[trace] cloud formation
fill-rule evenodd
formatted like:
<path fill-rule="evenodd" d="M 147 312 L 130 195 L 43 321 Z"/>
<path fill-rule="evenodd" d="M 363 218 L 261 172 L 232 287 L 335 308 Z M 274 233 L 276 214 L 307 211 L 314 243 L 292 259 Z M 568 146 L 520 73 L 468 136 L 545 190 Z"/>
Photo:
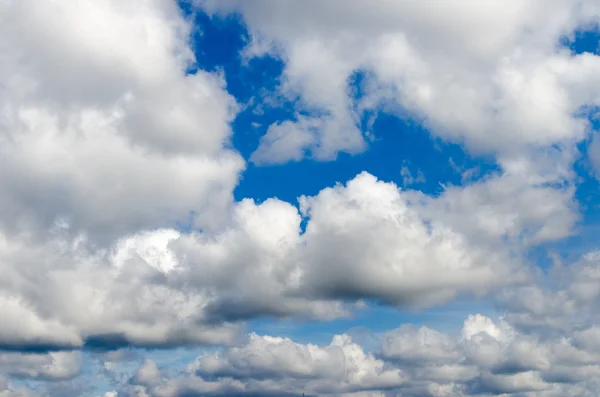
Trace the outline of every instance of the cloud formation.
<path fill-rule="evenodd" d="M 0 342 L 4 348 L 70 349 L 84 346 L 106 348 L 128 345 L 149 346 L 169 346 L 194 343 L 229 343 L 235 338 L 241 321 L 260 316 L 332 319 L 349 315 L 354 307 L 364 300 L 376 300 L 401 308 L 423 308 L 445 303 L 462 294 L 484 295 L 490 290 L 525 281 L 529 274 L 510 253 L 508 248 L 499 245 L 481 248 L 470 244 L 469 239 L 441 220 L 422 217 L 419 206 L 393 184 L 380 181 L 364 172 L 346 184 L 322 190 L 317 196 L 300 198 L 300 209 L 275 198 L 258 204 L 248 199 L 234 205 L 231 225 L 218 234 L 198 232 L 182 233 L 172 229 L 162 229 L 125 236 L 108 249 L 99 249 L 85 236 L 71 237 L 68 230 L 57 228 L 45 245 L 25 237 L 5 237 L 0 254 L 5 272 L 3 304 L 6 322 L 0 331 Z M 306 220 L 305 231 L 300 230 L 303 216 Z"/>
<path fill-rule="evenodd" d="M 594 379 L 600 356 L 571 340 L 560 336 L 546 336 L 519 332 L 503 319 L 495 320 L 478 314 L 468 316 L 459 335 L 448 335 L 423 326 L 419 327 L 406 325 L 378 336 L 380 343 L 376 351 L 367 353 L 347 335 L 336 335 L 330 344 L 324 346 L 298 344 L 289 339 L 251 334 L 243 345 L 226 349 L 218 353 L 202 355 L 188 366 L 186 374 L 178 378 L 164 377 L 154 362 L 146 361 L 132 379 L 132 385 L 121 391 L 127 395 L 143 392 L 150 396 L 162 396 L 279 395 L 384 396 L 427 396 L 431 397 L 500 395 L 523 396 L 551 396 L 568 395 L 591 396 L 598 392 L 599 385 Z"/>
<path fill-rule="evenodd" d="M 236 102 L 225 90 L 221 76 L 201 71 L 189 75 L 185 72 L 195 60 L 188 43 L 189 25 L 174 2 L 119 2 L 104 1 L 84 1 L 72 6 L 69 2 L 34 3 L 29 1 L 2 2 L 1 42 L 3 62 L 0 71 L 3 77 L 0 104 L 2 110 L 1 129 L 1 191 L 0 211 L 3 231 L 12 234 L 42 234 L 57 221 L 67 223 L 75 233 L 84 233 L 103 243 L 110 242 L 124 234 L 155 228 L 186 219 L 194 212 L 193 225 L 204 228 L 217 227 L 224 221 L 231 194 L 244 163 L 240 156 L 226 148 L 231 131 L 229 124 L 236 112 Z"/>
<path fill-rule="evenodd" d="M 210 12 L 226 13 L 239 12 L 248 26 L 252 40 L 246 51 L 248 57 L 260 56 L 266 53 L 280 57 L 286 62 L 280 92 L 292 98 L 298 97 L 307 112 L 297 114 L 296 120 L 274 123 L 263 138 L 253 160 L 264 163 L 299 160 L 303 153 L 322 160 L 335 158 L 338 152 L 354 153 L 367 147 L 358 126 L 362 111 L 380 107 L 423 122 L 434 134 L 452 141 L 463 142 L 476 151 L 506 154 L 530 146 L 547 146 L 565 141 L 577 141 L 584 138 L 588 120 L 577 116 L 582 107 L 598 105 L 599 80 L 594 72 L 600 65 L 599 58 L 591 54 L 575 55 L 560 46 L 560 41 L 572 36 L 575 30 L 597 23 L 600 11 L 595 1 L 544 0 L 475 2 L 453 1 L 437 1 L 433 3 L 407 3 L 344 1 L 289 1 L 282 3 L 270 0 L 252 2 L 197 0 L 198 4 Z M 358 71 L 366 75 L 365 95 L 356 102 L 349 88 L 349 82 Z"/>
<path fill-rule="evenodd" d="M 0 0 L 0 397 L 93 394 L 90 353 L 104 365 L 100 371 L 113 389 L 96 390 L 103 397 L 278 396 L 430 397 L 495 395 L 520 397 L 597 396 L 600 391 L 599 253 L 596 246 L 571 264 L 555 258 L 553 267 L 538 263 L 539 253 L 576 235 L 590 208 L 582 208 L 579 164 L 586 161 L 592 177 L 600 175 L 600 145 L 592 123 L 600 105 L 600 56 L 590 53 L 576 54 L 564 45 L 580 30 L 599 25 L 600 7 L 593 0 L 437 1 L 433 4 L 353 1 L 189 0 L 201 10 L 219 15 L 238 15 L 248 29 L 249 39 L 240 56 L 242 62 L 268 55 L 283 60 L 284 68 L 273 96 L 293 104 L 293 118 L 275 120 L 257 140 L 256 150 L 244 159 L 232 143 L 234 120 L 243 106 L 229 91 L 222 68 L 209 72 L 198 67 L 192 37 L 201 30 L 174 0 L 94 0 L 68 1 Z M 247 198 L 235 201 L 233 193 L 247 168 L 304 160 L 332 161 L 341 153 L 356 155 L 368 149 L 374 132 L 363 128 L 363 118 L 385 112 L 424 126 L 434 140 L 457 143 L 472 155 L 487 154 L 494 169 L 475 179 L 473 170 L 463 170 L 460 184 L 446 184 L 434 193 L 416 190 L 435 179 L 399 159 L 397 176 L 403 187 L 365 171 L 325 184 L 293 201 Z M 409 324 L 376 336 L 377 347 L 362 346 L 347 334 L 335 335 L 329 344 L 303 343 L 284 337 L 248 331 L 253 319 L 327 321 L 350 317 L 375 303 L 406 312 L 444 306 L 458 297 L 488 300 L 504 313 L 499 319 L 471 313 L 457 334 Z M 119 357 L 143 352 L 180 347 L 208 348 L 180 374 L 147 356 L 135 374 L 108 375 Z"/>

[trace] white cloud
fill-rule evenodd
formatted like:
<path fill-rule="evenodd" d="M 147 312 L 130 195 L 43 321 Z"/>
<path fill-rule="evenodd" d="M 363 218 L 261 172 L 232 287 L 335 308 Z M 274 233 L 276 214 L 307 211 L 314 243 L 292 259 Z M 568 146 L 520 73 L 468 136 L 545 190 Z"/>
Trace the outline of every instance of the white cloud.
<path fill-rule="evenodd" d="M 453 227 L 435 219 L 425 222 L 419 209 L 395 185 L 379 181 L 364 172 L 344 186 L 324 189 L 317 196 L 300 198 L 300 209 L 307 222 L 305 233 L 300 233 L 301 218 L 296 208 L 286 203 L 272 199 L 258 205 L 246 199 L 237 206 L 233 227 L 221 235 L 212 237 L 201 234 L 191 234 L 174 241 L 171 246 L 190 273 L 180 273 L 186 282 L 219 291 L 219 295 L 210 310 L 223 318 L 251 316 L 261 313 L 280 315 L 301 314 L 327 318 L 341 316 L 340 306 L 332 305 L 339 299 L 359 300 L 366 299 L 380 300 L 399 307 L 426 307 L 447 302 L 458 294 L 469 293 L 482 294 L 495 287 L 520 281 L 523 277 L 516 260 L 507 256 L 503 250 L 482 250 L 472 245 L 462 234 L 455 232 Z"/>
<path fill-rule="evenodd" d="M 600 256 L 597 251 L 592 251 L 585 254 L 577 261 L 568 265 L 556 264 L 544 275 L 541 271 L 531 284 L 517 287 L 510 287 L 504 290 L 496 297 L 499 303 L 507 309 L 506 318 L 518 328 L 528 330 L 536 330 L 541 333 L 547 333 L 560 331 L 569 333 L 569 336 L 574 336 L 573 332 L 580 332 L 589 328 L 593 329 L 599 320 L 597 298 L 600 294 L 600 290 L 597 285 L 597 281 L 600 276 Z"/>
<path fill-rule="evenodd" d="M 336 335 L 328 346 L 306 345 L 298 344 L 289 339 L 250 334 L 244 346 L 228 348 L 221 354 L 200 356 L 189 368 L 189 375 L 176 381 L 165 379 L 158 371 L 155 364 L 146 362 L 140 369 L 131 383 L 141 386 L 152 395 L 176 396 L 188 393 L 193 394 L 223 395 L 229 393 L 233 395 L 275 395 L 281 393 L 298 395 L 302 393 L 332 395 L 362 395 L 358 392 L 395 388 L 403 384 L 405 380 L 402 372 L 397 369 L 385 367 L 384 362 L 365 352 L 346 335 Z"/>
<path fill-rule="evenodd" d="M 410 169 L 406 164 L 401 167 L 400 174 L 402 178 L 403 184 L 405 188 L 413 184 L 421 184 L 425 182 L 425 176 L 419 168 L 416 172 L 416 176 L 414 176 Z"/>
<path fill-rule="evenodd" d="M 297 148 L 308 149 L 315 158 L 333 158 L 336 151 L 351 152 L 363 150 L 365 145 L 353 127 L 363 108 L 376 108 L 382 104 L 404 115 L 409 114 L 422 120 L 437 136 L 459 142 L 465 141 L 470 148 L 506 154 L 529 145 L 547 146 L 564 141 L 584 139 L 586 122 L 574 116 L 582 105 L 598 104 L 598 57 L 591 54 L 574 56 L 557 45 L 562 37 L 571 35 L 576 28 L 599 21 L 600 9 L 594 1 L 543 0 L 474 2 L 454 1 L 436 1 L 433 8 L 431 4 L 345 1 L 287 1 L 283 3 L 270 0 L 247 2 L 235 0 L 220 2 L 198 0 L 198 4 L 210 11 L 240 11 L 254 39 L 246 53 L 250 56 L 271 52 L 284 59 L 282 92 L 288 96 L 298 95 L 306 108 L 318 108 L 328 122 L 310 133 L 304 120 L 295 123 L 296 128 L 278 129 L 278 139 L 293 144 L 292 140 L 284 137 L 286 133 L 302 131 L 313 140 L 295 141 Z M 357 71 L 368 72 L 366 96 L 355 109 L 348 91 L 348 79 Z M 269 150 L 272 140 L 266 138 L 256 154 L 263 161 L 283 162 L 285 153 L 289 160 L 297 160 L 300 152 L 288 145 L 286 152 L 277 154 Z M 329 155 L 322 157 L 322 145 Z M 315 120 L 307 125 L 319 125 Z M 331 128 L 333 122 L 340 128 Z"/>
<path fill-rule="evenodd" d="M 439 198 L 426 197 L 420 200 L 424 205 L 423 213 L 444 221 L 467 236 L 470 240 L 479 244 L 496 244 L 504 239 L 522 245 L 538 245 L 546 242 L 560 240 L 574 233 L 576 224 L 579 219 L 578 204 L 574 196 L 575 190 L 570 164 L 574 155 L 570 149 L 543 152 L 500 159 L 500 170 L 483 178 L 479 181 L 467 183 L 462 186 L 447 186 Z"/>
<path fill-rule="evenodd" d="M 32 1 L 6 1 L 1 4 L 0 45 L 3 49 L 1 72 L 3 79 L 0 92 L 0 121 L 0 189 L 4 192 L 0 201 L 1 227 L 10 233 L 33 232 L 36 226 L 41 234 L 57 220 L 67 222 L 75 232 L 84 232 L 105 244 L 124 234 L 188 219 L 190 211 L 196 211 L 195 226 L 216 227 L 225 222 L 232 191 L 245 164 L 239 155 L 225 149 L 231 130 L 229 124 L 236 112 L 236 101 L 225 91 L 222 77 L 201 71 L 187 76 L 186 67 L 195 60 L 188 45 L 189 26 L 175 3 L 159 1 L 144 2 L 103 0 L 72 3 L 61 1 L 33 5 Z"/>
<path fill-rule="evenodd" d="M 281 163 L 308 155 L 321 160 L 334 159 L 338 152 L 358 153 L 367 147 L 356 122 L 364 109 L 382 107 L 421 119 L 435 134 L 496 155 L 500 171 L 476 182 L 447 187 L 437 198 L 402 189 L 364 172 L 348 182 L 300 199 L 300 208 L 277 199 L 233 203 L 232 192 L 245 165 L 240 155 L 229 149 L 230 124 L 237 111 L 236 101 L 226 92 L 222 76 L 201 71 L 185 73 L 194 60 L 189 44 L 190 27 L 174 1 L 48 1 L 0 1 L 0 243 L 0 348 L 18 351 L 0 354 L 0 374 L 28 379 L 63 381 L 76 377 L 82 367 L 80 351 L 25 354 L 18 350 L 114 348 L 126 345 L 164 347 L 194 344 L 227 344 L 222 353 L 200 356 L 188 377 L 172 379 L 153 362 L 146 360 L 125 390 L 104 395 L 143 396 L 297 394 L 302 387 L 309 393 L 346 396 L 451 396 L 511 393 L 524 396 L 596 395 L 600 345 L 597 311 L 599 254 L 590 253 L 568 269 L 553 289 L 540 285 L 513 286 L 532 277 L 523 255 L 526 248 L 570 236 L 577 221 L 572 165 L 578 154 L 572 145 L 586 136 L 586 122 L 574 115 L 581 106 L 599 103 L 598 57 L 590 54 L 575 56 L 556 48 L 558 38 L 600 14 L 591 1 L 458 2 L 438 2 L 436 10 L 417 4 L 345 2 L 238 2 L 254 36 L 247 57 L 275 49 L 286 62 L 281 93 L 300 104 L 297 120 L 272 124 L 251 160 L 257 163 Z M 367 299 L 403 308 L 423 308 L 446 303 L 459 295 L 482 295 L 508 286 L 498 300 L 511 310 L 499 322 L 480 315 L 467 318 L 460 337 L 406 325 L 385 335 L 379 352 L 368 352 L 345 335 L 336 336 L 329 346 L 303 345 L 289 339 L 251 334 L 245 344 L 235 345 L 245 320 L 262 316 L 331 319 L 347 316 Z M 365 96 L 356 107 L 347 88 L 348 77 L 358 70 L 370 72 Z M 33 396 L 1 377 L 0 397 Z M 191 232 L 174 230 L 175 221 L 189 221 Z M 588 155 L 597 166 L 597 142 L 593 140 Z M 408 184 L 420 178 L 402 170 Z"/>
<path fill-rule="evenodd" d="M 123 344 L 164 345 L 196 342 L 219 343 L 228 341 L 236 334 L 237 326 L 225 323 L 217 325 L 206 324 L 202 309 L 208 302 L 207 292 L 190 294 L 184 290 L 170 287 L 164 278 L 164 274 L 155 264 L 160 262 L 161 256 L 146 252 L 153 258 L 146 262 L 140 256 L 117 262 L 112 258 L 123 258 L 131 253 L 126 244 L 116 243 L 125 253 L 99 250 L 84 239 L 79 241 L 59 236 L 43 245 L 26 239 L 17 240 L 4 237 L 0 252 L 0 264 L 6 277 L 1 285 L 0 300 L 5 320 L 0 331 L 0 340 L 3 346 L 18 348 L 22 346 L 77 348 L 87 341 L 109 347 Z M 166 236 L 159 231 L 156 236 Z"/>
<path fill-rule="evenodd" d="M 600 356 L 591 356 L 560 335 L 547 338 L 517 331 L 503 320 L 495 321 L 478 313 L 467 318 L 460 336 L 442 334 L 426 327 L 417 328 L 406 325 L 380 336 L 381 345 L 374 353 L 367 353 L 345 335 L 336 335 L 329 345 L 300 344 L 289 339 L 251 334 L 243 344 L 227 348 L 219 352 L 203 354 L 190 364 L 185 375 L 171 379 L 161 373 L 153 362 L 145 362 L 130 383 L 151 396 L 171 397 L 189 395 L 288 395 L 367 396 L 425 396 L 432 397 L 457 396 L 472 397 L 490 395 L 540 397 L 564 395 L 591 395 L 598 390 L 597 377 Z"/>
<path fill-rule="evenodd" d="M 409 194 L 364 172 L 343 186 L 325 189 L 315 196 L 300 198 L 300 209 L 274 198 L 259 204 L 247 199 L 235 205 L 230 226 L 219 233 L 198 232 L 182 233 L 164 229 L 124 236 L 107 249 L 100 249 L 85 237 L 71 238 L 69 232 L 60 228 L 43 244 L 24 236 L 1 236 L 0 261 L 5 278 L 0 295 L 7 319 L 0 333 L 2 344 L 12 346 L 35 344 L 41 346 L 80 347 L 83 343 L 153 345 L 172 345 L 192 343 L 227 343 L 235 337 L 240 320 L 267 315 L 278 317 L 295 316 L 329 319 L 346 316 L 364 299 L 380 300 L 398 307 L 428 307 L 448 302 L 459 294 L 484 294 L 493 289 L 525 280 L 519 261 L 500 246 L 489 249 L 477 247 L 443 219 L 423 219 L 422 208 L 411 203 Z M 302 233 L 300 227 L 302 216 L 307 218 L 306 230 Z M 25 318 L 29 325 L 24 332 L 19 330 Z"/>
<path fill-rule="evenodd" d="M 428 306 L 445 302 L 462 292 L 483 292 L 498 282 L 500 278 L 509 283 L 515 279 L 513 263 L 500 252 L 481 251 L 470 243 L 462 234 L 455 232 L 454 227 L 435 218 L 426 222 L 417 206 L 410 202 L 410 195 L 404 196 L 394 185 L 376 181 L 371 175 L 363 173 L 348 183 L 346 188 L 325 189 L 317 197 L 301 199 L 301 209 L 311 217 L 304 235 L 306 242 L 306 260 L 307 268 L 304 279 L 311 290 L 319 294 L 379 299 L 401 306 Z"/>
<path fill-rule="evenodd" d="M 113 346 L 127 343 L 157 345 L 187 342 L 225 343 L 235 336 L 238 326 L 226 323 L 211 325 L 200 319 L 207 292 L 191 295 L 165 283 L 163 274 L 175 265 L 166 248 L 168 240 L 178 235 L 170 229 L 178 220 L 206 230 L 218 229 L 227 224 L 233 202 L 232 191 L 245 164 L 240 155 L 228 149 L 232 120 L 238 108 L 235 100 L 225 90 L 223 77 L 200 70 L 191 75 L 185 71 L 195 60 L 189 45 L 190 26 L 175 3 L 156 0 L 141 2 L 103 0 L 72 2 L 1 1 L 0 6 L 0 46 L 2 50 L 0 93 L 0 266 L 5 277 L 0 282 L 0 311 L 3 317 L 0 344 L 6 348 L 78 348 L 87 343 Z"/>
<path fill-rule="evenodd" d="M 282 376 L 302 379 L 306 379 L 305 390 L 318 390 L 323 393 L 346 391 L 356 391 L 362 389 L 374 389 L 396 387 L 404 382 L 401 372 L 396 370 L 385 370 L 383 362 L 364 352 L 361 347 L 353 343 L 348 335 L 335 336 L 329 346 L 303 345 L 295 343 L 289 339 L 264 336 L 251 334 L 246 346 L 228 349 L 223 356 L 207 355 L 198 359 L 196 373 L 202 375 L 225 377 L 262 379 Z"/>

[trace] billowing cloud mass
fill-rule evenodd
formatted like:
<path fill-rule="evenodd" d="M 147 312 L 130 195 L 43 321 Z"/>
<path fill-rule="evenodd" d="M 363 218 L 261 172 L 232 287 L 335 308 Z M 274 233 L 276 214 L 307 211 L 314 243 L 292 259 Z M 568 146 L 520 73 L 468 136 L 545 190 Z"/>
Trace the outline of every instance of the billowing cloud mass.
<path fill-rule="evenodd" d="M 69 380 L 78 375 L 81 368 L 81 354 L 78 352 L 53 352 L 46 354 L 0 353 L 0 367 L 2 372 L 15 377 L 22 378 L 58 380 Z"/>
<path fill-rule="evenodd" d="M 281 317 L 296 315 L 313 318 L 328 319 L 349 315 L 350 301 L 377 300 L 402 308 L 422 308 L 447 302 L 459 294 L 485 294 L 488 290 L 524 281 L 529 275 L 508 249 L 480 248 L 469 243 L 468 238 L 442 222 L 423 220 L 420 206 L 413 205 L 395 185 L 379 181 L 365 172 L 343 186 L 325 189 L 316 196 L 300 198 L 300 209 L 273 198 L 260 204 L 247 199 L 235 205 L 231 225 L 218 235 L 196 232 L 183 234 L 169 228 L 122 237 L 111 249 L 99 250 L 84 235 L 71 240 L 67 231 L 57 228 L 52 239 L 42 245 L 24 237 L 5 240 L 0 255 L 6 268 L 5 296 L 3 302 L 6 324 L 0 331 L 2 345 L 7 348 L 29 347 L 67 349 L 80 347 L 85 344 L 110 346 L 128 344 L 152 346 L 198 343 L 227 343 L 235 337 L 238 321 L 262 315 Z M 308 219 L 305 230 L 301 232 L 302 215 Z"/>
<path fill-rule="evenodd" d="M 599 392 L 598 371 L 600 364 L 600 346 L 596 319 L 588 314 L 598 312 L 595 298 L 599 290 L 589 292 L 580 284 L 584 278 L 591 287 L 600 264 L 598 253 L 591 252 L 570 267 L 569 277 L 565 277 L 563 268 L 555 269 L 544 284 L 562 284 L 559 288 L 542 292 L 539 287 L 525 286 L 506 290 L 513 300 L 507 307 L 523 316 L 548 321 L 535 327 L 506 316 L 494 319 L 480 314 L 468 315 L 458 333 L 444 333 L 428 327 L 406 324 L 392 330 L 373 335 L 377 343 L 369 351 L 352 340 L 349 335 L 335 335 L 329 345 L 303 344 L 288 338 L 251 334 L 242 343 L 211 353 L 205 353 L 189 364 L 180 376 L 169 376 L 152 361 L 145 361 L 118 395 L 133 396 L 145 395 L 167 397 L 182 396 L 269 395 L 386 396 L 425 396 L 429 397 L 464 396 L 594 396 Z M 538 296 L 520 294 L 535 289 L 540 290 Z M 558 300 L 569 302 L 568 306 L 557 304 Z M 563 327 L 551 327 L 552 321 Z M 555 295 L 542 298 L 542 294 Z"/>
<path fill-rule="evenodd" d="M 597 396 L 600 392 L 600 253 L 597 240 L 575 247 L 582 228 L 592 229 L 597 204 L 583 201 L 600 179 L 600 145 L 596 130 L 600 96 L 600 56 L 591 52 L 576 53 L 567 46 L 580 32 L 600 27 L 600 5 L 594 0 L 435 1 L 431 2 L 226 0 L 0 0 L 0 397 L 95 395 L 104 397 L 279 396 L 430 397 L 499 395 L 520 397 Z M 429 133 L 433 152 L 438 143 L 457 146 L 465 157 L 484 156 L 491 170 L 458 167 L 450 158 L 432 168 L 401 158 L 383 162 L 397 167 L 396 179 L 382 178 L 372 166 L 342 177 L 312 169 L 305 174 L 312 187 L 293 200 L 277 198 L 288 186 L 309 186 L 292 176 L 285 186 L 246 186 L 243 199 L 236 190 L 247 172 L 304 165 L 335 161 L 342 152 L 354 162 L 380 139 L 374 120 L 383 112 Z M 368 331 L 376 342 L 371 347 L 341 331 L 327 344 L 253 329 L 260 320 L 275 324 L 284 319 L 298 325 L 352 318 L 378 304 L 407 315 L 407 322 L 385 332 Z M 211 30 L 197 24 L 196 13 L 235 22 L 247 29 L 236 58 L 204 71 L 197 39 Z M 461 311 L 459 331 L 410 323 L 410 313 L 451 305 L 457 298 L 488 303 L 502 315 Z M 239 72 L 255 92 L 242 99 L 240 84 L 229 84 L 226 65 L 251 70 L 252 62 L 273 58 L 281 61 L 283 71 L 269 90 Z M 453 171 L 452 181 L 424 172 L 439 166 Z M 262 131 L 255 141 L 238 146 L 248 131 Z M 251 117 L 271 111 L 264 128 Z M 215 43 L 221 57 L 228 53 L 226 42 Z M 567 261 L 554 251 L 572 251 Z M 160 354 L 175 355 L 167 366 Z"/>
<path fill-rule="evenodd" d="M 64 2 L 3 1 L 0 36 L 2 51 L 1 132 L 1 202 L 2 230 L 11 235 L 24 234 L 42 238 L 48 227 L 59 221 L 68 225 L 73 232 L 87 234 L 104 243 L 124 234 L 185 220 L 190 212 L 195 211 L 194 225 L 205 228 L 216 227 L 223 221 L 239 173 L 244 165 L 240 156 L 224 148 L 231 133 L 229 123 L 235 115 L 236 101 L 225 91 L 222 77 L 201 71 L 186 75 L 186 70 L 194 61 L 188 42 L 189 26 L 174 3 L 167 1 L 104 1 L 81 1 L 74 5 Z"/>
<path fill-rule="evenodd" d="M 426 327 L 405 326 L 379 335 L 380 344 L 374 352 L 366 352 L 347 335 L 336 335 L 328 346 L 297 343 L 289 339 L 251 334 L 242 346 L 226 349 L 218 353 L 202 355 L 187 367 L 185 374 L 177 378 L 165 377 L 153 361 L 147 361 L 140 367 L 128 386 L 120 392 L 128 395 L 176 396 L 267 395 L 284 395 L 385 396 L 427 396 L 431 397 L 504 395 L 527 396 L 558 396 L 563 395 L 594 396 L 600 388 L 596 379 L 600 357 L 597 350 L 563 337 L 543 337 L 519 332 L 502 319 L 496 321 L 478 314 L 468 316 L 459 335 L 447 335 Z"/>
<path fill-rule="evenodd" d="M 249 28 L 252 41 L 246 52 L 249 58 L 272 52 L 286 61 L 281 89 L 284 95 L 299 97 L 307 111 L 299 114 L 296 121 L 277 122 L 270 127 L 254 157 L 254 161 L 271 163 L 299 159 L 306 150 L 315 158 L 333 158 L 339 152 L 352 153 L 363 150 L 366 146 L 357 122 L 364 110 L 382 106 L 405 117 L 418 118 L 435 134 L 452 141 L 463 141 L 474 150 L 509 153 L 530 145 L 543 146 L 584 138 L 586 119 L 576 116 L 582 106 L 598 105 L 600 81 L 595 72 L 600 65 L 598 57 L 588 53 L 575 56 L 557 45 L 561 39 L 571 37 L 576 29 L 594 25 L 600 16 L 600 8 L 595 1 L 586 0 L 466 1 L 405 2 L 317 1 L 226 1 L 196 0 L 208 10 L 221 13 L 240 12 Z M 365 95 L 355 104 L 347 83 L 358 72 L 366 74 Z"/>

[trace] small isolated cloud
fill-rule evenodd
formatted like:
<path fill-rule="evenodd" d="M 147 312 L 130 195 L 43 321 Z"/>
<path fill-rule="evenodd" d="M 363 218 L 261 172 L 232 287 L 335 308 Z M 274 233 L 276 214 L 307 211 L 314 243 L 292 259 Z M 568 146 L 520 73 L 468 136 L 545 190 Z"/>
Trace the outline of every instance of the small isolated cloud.
<path fill-rule="evenodd" d="M 400 171 L 400 175 L 401 175 L 404 187 L 408 187 L 414 184 L 421 184 L 425 183 L 425 176 L 419 168 L 414 176 L 410 169 L 407 165 L 403 165 Z"/>

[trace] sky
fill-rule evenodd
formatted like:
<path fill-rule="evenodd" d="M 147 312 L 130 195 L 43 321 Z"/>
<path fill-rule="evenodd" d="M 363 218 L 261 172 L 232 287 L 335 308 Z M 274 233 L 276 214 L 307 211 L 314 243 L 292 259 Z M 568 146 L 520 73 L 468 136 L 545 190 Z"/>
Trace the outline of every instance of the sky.
<path fill-rule="evenodd" d="M 426 2 L 371 0 L 0 0 L 0 397 L 485 397 L 595 397 L 600 395 L 600 6 L 596 0 L 433 0 Z"/>

